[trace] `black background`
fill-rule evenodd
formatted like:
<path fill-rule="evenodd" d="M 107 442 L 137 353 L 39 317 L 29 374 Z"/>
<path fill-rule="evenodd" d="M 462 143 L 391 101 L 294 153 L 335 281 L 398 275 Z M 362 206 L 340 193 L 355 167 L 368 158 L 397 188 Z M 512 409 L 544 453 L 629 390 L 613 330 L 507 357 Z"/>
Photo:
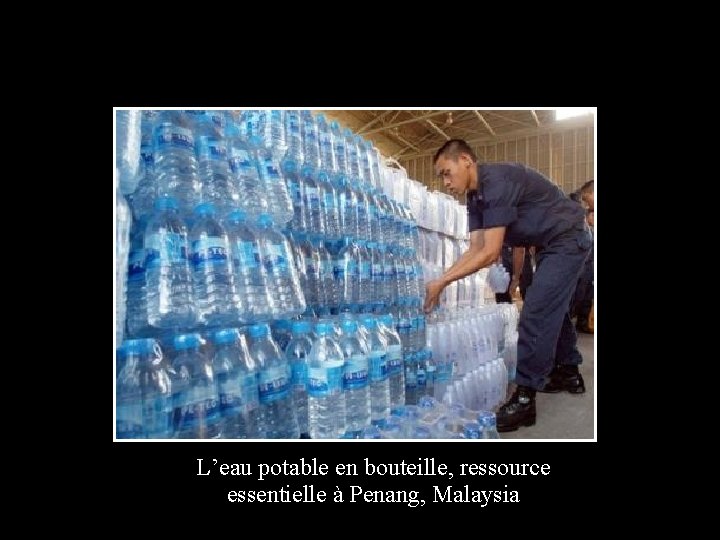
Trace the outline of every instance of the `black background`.
<path fill-rule="evenodd" d="M 316 531 L 335 535 L 359 533 L 384 536 L 388 522 L 373 521 L 377 518 L 400 519 L 403 526 L 420 527 L 423 535 L 436 535 L 426 528 L 437 524 L 433 517 L 442 515 L 441 527 L 457 534 L 469 527 L 472 534 L 482 533 L 484 525 L 506 524 L 509 533 L 528 530 L 538 533 L 586 533 L 595 519 L 594 510 L 601 490 L 615 481 L 612 448 L 619 422 L 609 421 L 611 413 L 601 405 L 614 385 L 622 384 L 603 364 L 613 321 L 605 318 L 612 293 L 609 288 L 603 289 L 603 303 L 596 303 L 596 320 L 602 321 L 599 335 L 597 331 L 596 374 L 602 371 L 602 391 L 597 396 L 596 432 L 601 434 L 595 441 L 501 441 L 413 442 L 376 441 L 208 442 L 111 442 L 111 485 L 123 488 L 113 493 L 114 503 L 122 507 L 125 501 L 147 518 L 190 526 L 209 522 L 211 528 L 236 523 L 241 536 L 249 532 L 247 519 L 271 530 Z M 210 107 L 265 107 L 314 108 L 377 107 L 478 108 L 563 106 L 597 104 L 596 99 L 587 93 L 594 87 L 588 73 L 575 76 L 573 86 L 550 87 L 543 75 L 501 76 L 476 82 L 461 76 L 457 68 L 451 77 L 423 85 L 397 74 L 392 85 L 386 84 L 390 77 L 367 78 L 354 76 L 315 78 L 288 71 L 272 73 L 260 87 L 247 78 L 204 85 L 162 87 L 157 85 L 116 88 L 113 106 L 206 108 Z M 275 490 L 289 484 L 291 491 L 309 483 L 328 493 L 325 503 L 232 503 L 227 500 L 228 490 Z M 440 476 L 368 477 L 364 475 L 364 458 L 374 463 L 415 463 L 423 457 L 434 457 L 437 463 L 445 463 L 455 475 L 452 479 Z M 457 489 L 517 491 L 520 503 L 433 503 L 433 485 Z M 525 463 L 550 464 L 549 476 L 459 476 L 460 463 Z M 412 508 L 405 503 L 349 503 L 349 485 L 359 485 L 368 490 L 418 490 L 426 505 Z M 259 482 L 258 463 L 298 463 L 302 457 L 329 465 L 328 476 L 274 476 Z M 252 476 L 222 476 L 216 466 L 210 476 L 197 476 L 199 457 L 207 468 L 215 458 L 220 463 L 251 463 Z M 334 467 L 339 463 L 356 463 L 359 476 L 336 476 Z M 613 245 L 611 225 L 601 218 L 603 245 Z M 612 204 L 599 181 L 597 191 L 601 192 L 601 213 Z M 344 492 L 345 503 L 332 502 L 336 486 Z M 429 81 L 439 72 L 440 64 L 427 64 Z M 543 411 L 539 409 L 537 422 L 543 422 Z"/>

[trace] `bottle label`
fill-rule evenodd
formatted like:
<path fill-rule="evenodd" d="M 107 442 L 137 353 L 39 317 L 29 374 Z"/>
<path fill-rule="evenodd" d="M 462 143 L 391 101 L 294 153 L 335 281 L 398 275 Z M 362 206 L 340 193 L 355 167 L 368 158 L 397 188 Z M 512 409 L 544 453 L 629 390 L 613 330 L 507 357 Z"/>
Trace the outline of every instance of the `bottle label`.
<path fill-rule="evenodd" d="M 248 151 L 243 148 L 231 148 L 229 163 L 232 171 L 236 173 L 241 172 L 254 171 L 255 167 Z"/>
<path fill-rule="evenodd" d="M 148 235 L 145 242 L 145 268 L 156 268 L 162 266 L 185 262 L 187 259 L 187 244 L 185 235 L 171 232 L 162 231 Z"/>
<path fill-rule="evenodd" d="M 292 384 L 295 389 L 302 390 L 307 390 L 308 372 L 308 368 L 307 363 L 303 360 L 298 359 L 292 362 L 291 361 L 292 379 Z"/>
<path fill-rule="evenodd" d="M 384 281 L 385 277 L 383 273 L 381 264 L 377 263 L 373 263 L 371 267 L 372 273 L 372 279 L 375 281 Z"/>
<path fill-rule="evenodd" d="M 241 378 L 242 384 L 242 399 L 243 401 L 241 409 L 242 413 L 249 413 L 259 408 L 259 393 L 258 376 L 254 373 L 247 373 Z"/>
<path fill-rule="evenodd" d="M 288 180 L 287 185 L 288 183 L 288 189 L 292 198 L 294 206 L 302 206 L 302 193 L 299 182 L 292 180 Z"/>
<path fill-rule="evenodd" d="M 159 150 L 163 150 L 172 148 L 193 149 L 194 145 L 194 139 L 191 130 L 167 123 L 161 125 L 156 128 L 156 146 Z"/>
<path fill-rule="evenodd" d="M 442 362 L 444 363 L 439 363 L 435 366 L 434 379 L 437 382 L 450 382 L 452 375 L 452 371 L 453 365 L 449 362 Z"/>
<path fill-rule="evenodd" d="M 337 361 L 329 360 L 324 362 L 322 367 L 308 367 L 308 395 L 312 397 L 326 397 L 336 395 L 342 392 L 342 388 L 344 361 Z"/>
<path fill-rule="evenodd" d="M 325 206 L 328 210 L 334 210 L 336 207 L 336 199 L 334 193 L 331 191 L 326 191 L 324 198 Z"/>
<path fill-rule="evenodd" d="M 410 334 L 412 325 L 411 323 L 411 319 L 404 317 L 399 319 L 399 321 L 397 329 L 398 333 L 402 336 L 406 336 Z"/>
<path fill-rule="evenodd" d="M 267 404 L 287 397 L 290 383 L 287 366 L 278 366 L 276 367 L 267 368 L 259 372 L 259 400 L 261 404 Z"/>
<path fill-rule="evenodd" d="M 343 380 L 345 389 L 354 389 L 366 387 L 368 382 L 368 360 L 366 355 L 360 354 L 355 354 L 345 361 Z"/>
<path fill-rule="evenodd" d="M 220 408 L 221 415 L 226 417 L 249 412 L 257 408 L 258 404 L 257 389 L 257 382 L 256 377 L 252 374 L 246 374 L 242 375 L 234 374 L 220 374 L 218 377 Z"/>
<path fill-rule="evenodd" d="M 116 434 L 117 438 L 128 439 L 145 438 L 145 434 L 142 422 L 142 404 L 138 401 L 117 406 L 116 415 Z"/>
<path fill-rule="evenodd" d="M 359 279 L 362 281 L 370 281 L 371 277 L 371 265 L 369 261 L 362 261 L 359 266 Z"/>
<path fill-rule="evenodd" d="M 128 273 L 128 281 L 139 281 L 144 280 L 145 272 L 145 249 L 138 249 L 130 252 L 129 256 Z"/>
<path fill-rule="evenodd" d="M 198 269 L 227 264 L 227 246 L 225 238 L 221 237 L 204 237 L 192 242 L 191 261 L 195 269 Z"/>
<path fill-rule="evenodd" d="M 172 431 L 172 397 L 165 395 L 157 395 L 153 397 L 146 398 L 143 403 L 143 423 L 147 438 L 170 438 Z"/>
<path fill-rule="evenodd" d="M 255 242 L 251 241 L 236 240 L 234 246 L 233 260 L 236 270 L 249 269 L 255 269 L 259 267 L 260 261 L 260 257 L 257 244 Z"/>
<path fill-rule="evenodd" d="M 198 158 L 202 161 L 210 161 L 227 162 L 228 158 L 227 146 L 226 142 L 205 136 L 200 136 L 197 144 L 198 152 Z"/>
<path fill-rule="evenodd" d="M 274 181 L 280 181 L 281 179 L 280 173 L 277 167 L 275 162 L 271 159 L 265 159 L 264 167 L 268 178 Z"/>
<path fill-rule="evenodd" d="M 388 346 L 387 359 L 387 371 L 389 376 L 396 375 L 402 373 L 403 369 L 403 365 L 402 350 L 401 345 L 397 344 Z"/>
<path fill-rule="evenodd" d="M 306 185 L 305 190 L 305 196 L 309 207 L 315 209 L 319 208 L 318 190 L 315 186 Z"/>
<path fill-rule="evenodd" d="M 218 421 L 220 417 L 220 413 L 219 400 L 214 397 L 207 397 L 211 393 L 208 387 L 198 386 L 188 390 L 179 392 L 173 395 L 175 421 L 176 429 L 180 431 L 191 430 L 206 426 Z"/>
<path fill-rule="evenodd" d="M 414 389 L 418 386 L 418 382 L 417 373 L 413 364 L 409 363 L 405 368 L 405 387 L 408 389 Z"/>
<path fill-rule="evenodd" d="M 381 351 L 371 351 L 369 357 L 370 382 L 385 381 L 388 377 L 387 358 L 385 353 Z"/>
<path fill-rule="evenodd" d="M 264 261 L 265 268 L 270 272 L 276 271 L 281 273 L 285 273 L 289 271 L 288 262 L 284 245 L 280 243 L 269 243 L 265 245 L 267 249 Z"/>

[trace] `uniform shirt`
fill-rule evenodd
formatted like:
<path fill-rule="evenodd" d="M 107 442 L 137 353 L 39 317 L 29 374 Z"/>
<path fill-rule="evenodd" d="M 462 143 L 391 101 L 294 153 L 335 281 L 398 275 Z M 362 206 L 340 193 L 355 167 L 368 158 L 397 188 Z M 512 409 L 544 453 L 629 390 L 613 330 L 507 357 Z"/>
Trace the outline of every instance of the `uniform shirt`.
<path fill-rule="evenodd" d="M 478 164 L 478 189 L 469 191 L 467 204 L 469 231 L 504 226 L 506 230 L 504 242 L 512 246 L 534 246 L 545 247 L 555 238 L 574 230 L 579 232 L 585 229 L 585 213 L 582 207 L 568 197 L 544 175 L 519 163 Z"/>

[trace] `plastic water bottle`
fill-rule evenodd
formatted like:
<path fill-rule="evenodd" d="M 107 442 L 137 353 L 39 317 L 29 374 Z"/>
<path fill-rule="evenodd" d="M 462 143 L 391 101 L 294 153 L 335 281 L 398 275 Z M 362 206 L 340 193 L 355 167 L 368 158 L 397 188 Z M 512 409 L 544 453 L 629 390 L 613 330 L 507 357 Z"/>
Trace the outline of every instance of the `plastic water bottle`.
<path fill-rule="evenodd" d="M 290 365 L 291 371 L 291 390 L 298 421 L 300 436 L 304 438 L 309 435 L 308 414 L 308 357 L 312 348 L 312 342 L 308 337 L 310 330 L 310 321 L 293 321 L 292 326 L 292 337 L 285 349 L 285 356 Z"/>
<path fill-rule="evenodd" d="M 275 298 L 277 311 L 274 315 L 278 318 L 287 318 L 299 315 L 305 311 L 306 305 L 304 295 L 301 289 L 298 273 L 294 263 L 294 258 L 287 240 L 283 234 L 274 228 L 273 221 L 270 215 L 261 214 L 256 223 L 255 233 L 260 249 L 260 255 L 268 277 L 268 285 L 269 293 Z"/>
<path fill-rule="evenodd" d="M 144 335 L 148 328 L 148 317 L 147 294 L 145 270 L 145 250 L 143 246 L 143 240 L 146 224 L 134 222 L 132 227 L 128 260 L 126 316 L 127 329 L 130 336 L 137 337 Z"/>
<path fill-rule="evenodd" d="M 357 257 L 357 247 L 349 237 L 344 237 L 343 246 L 335 258 L 334 269 L 334 275 L 340 298 L 339 300 L 340 311 L 357 313 L 360 307 L 354 303 L 359 296 L 359 282 L 358 275 L 359 271 Z"/>
<path fill-rule="evenodd" d="M 293 202 L 287 185 L 281 171 L 280 160 L 271 154 L 260 154 L 258 156 L 258 165 L 262 182 L 265 190 L 267 202 L 268 212 L 276 223 L 283 225 L 293 219 L 294 213 Z"/>
<path fill-rule="evenodd" d="M 401 406 L 406 404 L 406 368 L 403 358 L 402 342 L 396 330 L 392 315 L 388 314 L 378 318 L 377 323 L 377 328 L 386 342 L 387 346 L 387 368 L 390 391 L 390 404 L 391 408 Z"/>
<path fill-rule="evenodd" d="M 225 135 L 228 145 L 230 171 L 233 178 L 235 195 L 237 199 L 233 201 L 238 208 L 245 212 L 249 219 L 255 219 L 262 213 L 268 213 L 268 201 L 264 183 L 260 177 L 259 167 L 257 156 L 241 136 L 240 127 L 234 122 L 228 119 Z"/>
<path fill-rule="evenodd" d="M 292 338 L 292 325 L 293 321 L 288 319 L 278 319 L 273 321 L 271 327 L 271 334 L 273 339 L 281 351 L 284 351 Z"/>
<path fill-rule="evenodd" d="M 375 318 L 371 316 L 366 316 L 362 318 L 362 323 L 367 331 L 370 382 L 371 398 L 371 417 L 372 423 L 377 424 L 382 422 L 390 413 L 390 387 L 387 366 L 387 343 L 377 330 L 377 326 Z"/>
<path fill-rule="evenodd" d="M 318 236 L 313 236 L 312 239 L 313 246 L 317 248 L 320 261 L 319 282 L 319 301 L 318 316 L 324 316 L 328 315 L 333 311 L 337 313 L 340 300 L 340 291 L 338 287 L 338 283 L 335 279 L 334 272 L 334 260 L 322 239 Z"/>
<path fill-rule="evenodd" d="M 174 417 L 174 437 L 184 439 L 211 439 L 220 437 L 221 414 L 217 387 L 211 362 L 201 351 L 201 335 L 196 333 L 176 335 L 173 341 L 174 347 L 177 353 L 172 362 L 174 375 L 172 381 Z"/>
<path fill-rule="evenodd" d="M 152 111 L 142 111 L 141 134 L 140 152 L 141 160 L 139 173 L 140 177 L 138 184 L 134 192 L 128 197 L 128 201 L 132 209 L 135 219 L 147 221 L 153 209 L 154 201 L 157 196 L 157 188 L 154 161 L 153 134 L 154 121 L 158 115 Z"/>
<path fill-rule="evenodd" d="M 340 342 L 340 347 L 344 355 L 345 360 L 343 378 L 343 386 L 345 394 L 347 431 L 351 433 L 354 438 L 360 438 L 360 432 L 371 424 L 371 403 L 369 383 L 369 367 L 367 355 L 362 346 L 360 339 L 357 334 L 358 328 L 357 321 L 346 319 L 342 321 L 343 336 Z"/>
<path fill-rule="evenodd" d="M 192 282 L 188 260 L 187 228 L 179 216 L 177 203 L 174 198 L 161 197 L 156 200 L 154 213 L 146 229 L 144 239 L 148 318 L 149 323 L 152 327 L 162 329 L 179 329 L 190 328 L 195 324 L 196 316 L 193 297 Z"/>
<path fill-rule="evenodd" d="M 137 340 L 126 340 L 118 350 L 118 371 L 116 383 L 116 438 L 121 439 L 138 438 L 163 439 L 172 437 L 172 385 L 158 342 L 152 339 L 139 339 Z"/>
<path fill-rule="evenodd" d="M 225 225 L 229 241 L 236 296 L 235 301 L 238 305 L 240 321 L 248 323 L 267 321 L 273 318 L 278 311 L 275 302 L 275 298 L 269 294 L 267 273 L 263 264 L 259 243 L 252 228 L 247 224 L 245 212 L 237 210 L 228 215 Z"/>
<path fill-rule="evenodd" d="M 202 186 L 201 196 L 203 201 L 212 203 L 216 209 L 220 218 L 225 217 L 239 197 L 236 191 L 236 184 L 230 170 L 228 144 L 225 138 L 226 126 L 226 115 L 221 111 L 205 111 L 195 117 L 194 131 L 196 156 L 198 164 L 198 173 Z"/>
<path fill-rule="evenodd" d="M 333 182 L 337 169 L 333 147 L 333 134 L 323 114 L 318 114 L 316 118 L 318 133 L 320 163 L 317 176 L 318 182 L 322 188 L 324 196 L 323 203 L 323 210 L 325 218 L 325 234 L 330 239 L 339 239 L 342 235 L 340 227 L 340 211 L 338 195 Z"/>
<path fill-rule="evenodd" d="M 319 283 L 321 267 L 320 255 L 315 243 L 310 241 L 308 237 L 305 233 L 297 233 L 294 235 L 297 239 L 301 255 L 298 267 L 302 289 L 304 293 L 306 304 L 308 309 L 316 313 L 321 302 L 320 296 Z"/>
<path fill-rule="evenodd" d="M 217 384 L 221 418 L 221 438 L 238 439 L 254 439 L 259 438 L 258 426 L 259 420 L 259 402 L 257 368 L 248 348 L 246 337 L 234 328 L 220 330 L 214 333 L 215 351 L 212 365 Z"/>
<path fill-rule="evenodd" d="M 260 111 L 259 122 L 259 131 L 262 138 L 262 142 L 264 153 L 272 155 L 275 160 L 279 160 L 285 155 L 287 148 L 285 129 L 285 110 L 264 110 Z"/>
<path fill-rule="evenodd" d="M 257 363 L 259 371 L 258 381 L 259 387 L 260 419 L 260 433 L 261 437 L 272 439 L 297 439 L 300 435 L 297 417 L 292 395 L 290 389 L 292 375 L 289 363 L 272 338 L 268 326 L 264 324 L 256 324 L 249 327 L 249 333 L 251 340 L 250 353 Z"/>
<path fill-rule="evenodd" d="M 308 359 L 308 414 L 309 434 L 312 439 L 339 438 L 346 432 L 346 402 L 343 388 L 344 354 L 332 336 L 333 330 L 332 324 L 328 321 L 320 321 L 314 326 L 317 337 L 313 343 Z"/>
<path fill-rule="evenodd" d="M 128 195 L 134 192 L 140 179 L 140 153 L 141 131 L 141 110 L 117 110 L 116 115 L 116 167 L 118 171 L 119 188 L 124 195 Z"/>
<path fill-rule="evenodd" d="M 190 253 L 195 304 L 199 323 L 206 326 L 228 325 L 237 323 L 240 313 L 244 312 L 244 299 L 237 294 L 235 289 L 232 260 L 230 256 L 230 242 L 226 231 L 215 218 L 215 207 L 210 203 L 203 203 L 197 207 L 195 211 L 197 218 L 189 235 Z"/>
<path fill-rule="evenodd" d="M 132 223 L 132 219 L 130 209 L 125 199 L 119 189 L 116 189 L 116 249 L 115 272 L 116 287 L 115 291 L 116 295 L 116 344 L 121 344 L 123 340 L 126 320 L 126 299 L 128 268 L 128 262 L 130 247 L 130 231 Z"/>
<path fill-rule="evenodd" d="M 188 115 L 182 111 L 166 110 L 159 113 L 154 125 L 153 134 L 155 170 L 158 196 L 173 197 L 177 202 L 181 215 L 188 217 L 200 201 L 201 185 L 198 175 L 197 161 L 195 154 L 195 141 L 192 129 L 192 121 Z"/>
<path fill-rule="evenodd" d="M 371 313 L 373 309 L 374 295 L 374 287 L 372 281 L 372 264 L 366 241 L 361 239 L 355 241 L 357 246 L 358 282 L 358 296 L 354 299 L 354 303 L 358 305 L 361 312 L 366 313 Z"/>

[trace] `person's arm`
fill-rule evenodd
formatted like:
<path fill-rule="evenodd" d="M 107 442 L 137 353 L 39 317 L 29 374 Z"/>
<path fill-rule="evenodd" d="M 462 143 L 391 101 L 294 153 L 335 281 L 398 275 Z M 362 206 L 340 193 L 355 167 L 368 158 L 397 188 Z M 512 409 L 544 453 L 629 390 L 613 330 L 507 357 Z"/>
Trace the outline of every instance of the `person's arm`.
<path fill-rule="evenodd" d="M 426 284 L 426 298 L 424 308 L 425 312 L 431 311 L 437 304 L 442 290 L 452 282 L 463 278 L 493 263 L 500 256 L 505 232 L 505 226 L 487 229 L 475 230 L 470 233 L 470 247 L 441 277 Z"/>
<path fill-rule="evenodd" d="M 525 254 L 525 247 L 513 247 L 513 269 L 512 278 L 508 289 L 508 293 L 512 298 L 519 286 L 519 282 L 521 277 L 524 264 Z"/>

